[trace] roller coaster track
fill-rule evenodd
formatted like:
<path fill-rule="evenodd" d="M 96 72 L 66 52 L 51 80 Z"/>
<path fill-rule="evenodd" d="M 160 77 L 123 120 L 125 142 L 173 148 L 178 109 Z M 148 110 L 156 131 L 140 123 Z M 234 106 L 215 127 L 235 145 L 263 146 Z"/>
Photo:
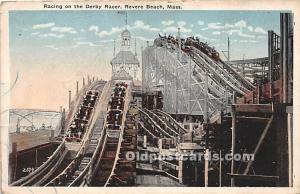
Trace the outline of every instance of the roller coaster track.
<path fill-rule="evenodd" d="M 56 150 L 48 159 L 46 162 L 45 162 L 34 171 L 25 177 L 22 178 L 12 183 L 11 186 L 27 186 L 38 185 L 42 183 L 50 176 L 53 171 L 52 170 L 57 168 L 61 163 L 64 157 L 66 156 L 67 152 L 65 144 L 65 141 L 63 141 Z"/>
<path fill-rule="evenodd" d="M 231 75 L 232 74 L 228 72 L 222 67 L 221 67 L 219 63 L 213 60 L 200 51 L 194 48 L 193 48 L 191 53 L 189 54 L 197 65 L 203 68 L 207 68 L 210 76 L 211 77 L 216 80 L 224 86 L 228 86 L 233 90 L 237 92 L 242 95 L 250 91 L 244 86 L 243 82 L 240 82 Z"/>
<path fill-rule="evenodd" d="M 166 124 L 170 125 L 170 127 L 173 127 L 175 131 L 176 131 L 180 134 L 186 133 L 189 131 L 187 130 L 180 125 L 172 116 L 165 112 L 157 109 L 157 110 L 152 111 L 159 116 L 159 117 L 163 119 Z"/>
<path fill-rule="evenodd" d="M 193 46 L 185 46 L 188 50 L 181 49 L 183 50 L 180 52 L 187 54 L 197 65 L 199 67 L 206 72 L 208 72 L 208 75 L 217 83 L 222 87 L 228 86 L 229 89 L 243 95 L 253 89 L 254 85 L 251 83 L 244 77 L 235 71 L 234 68 L 220 59 L 216 60 L 204 53 L 200 50 Z M 157 46 L 161 47 L 165 47 L 169 50 L 179 50 L 178 46 L 173 43 L 168 42 L 162 37 Z"/>
<path fill-rule="evenodd" d="M 153 137 L 165 137 L 172 138 L 170 137 L 176 138 L 180 135 L 181 135 L 187 132 L 188 131 L 181 126 L 180 127 L 179 123 L 168 114 L 162 111 L 158 110 L 150 111 L 150 110 L 143 108 L 145 109 L 139 109 L 139 111 L 141 115 L 141 120 L 139 123 L 142 128 L 149 134 Z M 151 131 L 148 129 L 152 129 Z"/>
<path fill-rule="evenodd" d="M 88 123 L 87 131 L 82 139 L 83 140 L 80 148 L 74 160 L 58 175 L 46 184 L 46 186 L 50 186 L 54 185 L 59 186 L 72 186 L 77 184 L 80 177 L 82 177 L 82 171 L 86 171 L 88 168 L 88 164 L 91 159 L 96 151 L 97 145 L 99 140 L 98 139 L 102 132 L 102 128 L 104 120 L 105 112 L 102 111 L 101 108 L 104 108 L 107 101 L 107 96 L 110 83 L 107 83 L 103 89 L 102 94 L 99 100 L 97 100 L 101 102 L 94 104 L 93 110 L 92 114 Z M 97 87 L 96 91 L 100 91 Z M 94 92 L 95 90 L 89 90 Z"/>
<path fill-rule="evenodd" d="M 95 169 L 90 172 L 92 172 L 90 180 L 92 179 L 91 184 L 95 186 L 110 186 L 114 184 L 127 185 L 130 181 L 126 180 L 126 176 L 120 176 L 120 169 L 126 168 L 126 162 L 122 156 L 121 158 L 122 152 L 126 151 L 123 149 L 132 146 L 129 141 L 129 146 L 124 140 L 125 134 L 126 136 L 125 127 L 126 117 L 129 105 L 130 95 L 130 85 L 127 85 L 123 95 L 120 96 L 113 92 L 110 102 L 110 108 L 108 109 L 107 116 L 105 121 L 104 132 L 102 138 L 104 139 L 101 147 L 101 153 L 99 158 L 95 165 Z M 89 186 L 89 181 L 84 184 Z M 130 173 L 133 171 L 124 171 L 126 172 Z M 125 86 L 119 86 L 122 88 Z M 133 166 L 130 167 L 133 168 Z"/>
<path fill-rule="evenodd" d="M 60 174 L 47 184 L 47 186 L 53 185 L 57 186 L 80 186 L 99 185 L 103 186 L 120 185 L 128 185 L 133 184 L 133 169 L 135 166 L 132 162 L 125 159 L 125 154 L 121 154 L 127 150 L 131 150 L 135 148 L 132 142 L 132 135 L 128 129 L 133 125 L 129 123 L 126 124 L 127 129 L 125 129 L 126 114 L 128 109 L 130 97 L 130 86 L 127 87 L 124 95 L 116 95 L 117 87 L 114 88 L 108 87 L 113 90 L 112 96 L 108 99 L 108 95 L 104 95 L 106 99 L 102 99 L 103 105 L 101 103 L 97 106 L 105 108 L 109 99 L 109 106 L 107 112 L 101 111 L 98 116 L 94 115 L 97 119 L 93 129 L 77 155 L 76 159 Z M 102 94 L 110 94 L 105 88 Z M 100 124 L 104 122 L 104 126 Z"/>
<path fill-rule="evenodd" d="M 45 162 L 34 171 L 28 175 L 12 183 L 11 186 L 30 186 L 51 185 L 47 181 L 59 167 L 64 159 L 68 151 L 66 145 L 67 144 L 68 144 L 67 140 L 68 136 L 66 136 L 62 141 L 55 151 L 53 153 Z M 97 91 L 104 86 L 105 82 L 101 81 L 97 82 L 95 82 L 85 89 L 85 91 L 89 92 L 93 91 Z M 77 113 L 88 101 L 83 100 L 88 96 L 80 95 L 82 96 L 75 101 L 77 101 L 75 106 L 73 106 L 73 109 L 77 109 Z M 81 153 L 83 151 L 85 143 L 86 143 L 87 136 L 90 132 L 89 128 L 90 120 L 92 119 L 89 119 L 88 123 L 86 127 L 86 131 L 82 139 L 83 140 L 81 148 L 79 152 Z M 76 111 L 72 110 L 70 110 L 74 123 Z M 70 124 L 65 128 L 67 128 L 67 132 L 70 131 L 71 124 Z M 69 166 L 73 166 L 76 161 L 77 163 L 77 159 L 75 161 L 71 162 Z M 94 113 L 93 111 L 91 115 L 90 113 L 90 118 L 94 118 L 93 117 Z M 97 102 L 97 100 L 93 101 L 89 101 L 94 103 L 94 106 Z M 91 105 L 91 103 L 88 104 Z M 86 116 L 88 115 L 83 115 Z"/>
<path fill-rule="evenodd" d="M 120 150 L 118 157 L 115 159 L 116 163 L 115 167 L 112 172 L 113 172 L 109 178 L 104 186 L 133 186 L 135 181 L 135 170 L 136 166 L 135 161 L 129 160 L 126 158 L 126 154 L 128 151 L 135 152 L 136 150 L 136 134 L 137 132 L 135 126 L 135 115 L 131 115 L 129 111 L 126 116 L 126 127 L 124 127 Z"/>
<path fill-rule="evenodd" d="M 27 176 L 13 183 L 12 186 L 23 185 L 38 186 L 42 185 L 47 186 L 82 186 L 97 185 L 106 186 L 121 185 L 126 186 L 134 184 L 134 176 L 135 162 L 126 160 L 125 156 L 127 151 L 135 151 L 136 147 L 134 143 L 136 140 L 135 117 L 127 113 L 131 94 L 130 87 L 126 85 L 126 89 L 123 96 L 115 96 L 115 92 L 109 99 L 109 89 L 113 89 L 111 83 L 107 83 L 102 91 L 101 99 L 97 98 L 95 102 L 89 103 L 87 107 L 94 105 L 91 112 L 87 108 L 85 114 L 79 111 L 84 107 L 86 108 L 86 101 L 82 99 L 93 99 L 96 91 L 99 91 L 99 86 L 90 87 L 87 91 L 87 95 L 83 96 L 81 100 L 77 101 L 74 106 L 77 110 L 70 113 L 73 117 L 73 121 L 69 123 L 66 131 L 66 135 L 62 142 L 49 159 L 35 171 Z M 61 163 L 65 158 L 68 151 L 66 145 L 70 142 L 78 141 L 82 141 L 80 148 L 74 160 L 69 163 L 69 165 L 53 178 L 53 174 L 57 171 Z M 75 120 L 76 122 L 79 118 L 87 125 L 83 137 L 74 134 L 70 135 Z M 106 109 L 108 103 L 110 107 Z M 85 119 L 82 117 L 88 117 Z"/>
<path fill-rule="evenodd" d="M 174 137 L 173 135 L 168 132 L 170 131 L 166 131 L 162 126 L 157 123 L 157 117 L 153 118 L 153 114 L 147 114 L 150 112 L 143 110 L 145 109 L 140 109 L 139 111 L 141 115 L 141 121 L 145 124 L 142 126 L 145 126 L 148 130 L 149 128 L 153 131 L 150 131 L 157 137 L 166 137 L 171 138 L 169 137 Z"/>

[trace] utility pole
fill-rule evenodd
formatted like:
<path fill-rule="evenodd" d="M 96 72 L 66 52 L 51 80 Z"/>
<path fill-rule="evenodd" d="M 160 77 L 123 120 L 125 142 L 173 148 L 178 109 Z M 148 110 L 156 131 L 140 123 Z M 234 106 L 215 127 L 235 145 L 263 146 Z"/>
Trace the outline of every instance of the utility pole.
<path fill-rule="evenodd" d="M 227 39 L 227 50 L 221 52 L 224 54 L 225 58 L 227 58 L 227 63 L 231 62 L 230 61 L 230 40 L 228 36 Z M 225 53 L 227 53 L 227 57 L 226 54 Z"/>
<path fill-rule="evenodd" d="M 178 60 L 181 61 L 181 42 L 180 31 L 180 27 L 178 27 Z"/>
<path fill-rule="evenodd" d="M 207 187 L 208 187 L 208 172 L 209 164 L 208 157 L 209 153 L 208 142 L 209 131 L 208 124 L 208 73 L 206 69 L 205 76 L 205 98 L 204 115 L 203 113 L 204 119 L 204 123 L 205 129 L 204 129 L 206 133 L 205 138 L 205 148 L 206 146 L 205 153 L 205 164 L 204 183 L 205 181 L 204 186 Z"/>
<path fill-rule="evenodd" d="M 227 49 L 228 55 L 228 64 L 230 61 L 230 40 L 228 36 L 228 51 Z"/>

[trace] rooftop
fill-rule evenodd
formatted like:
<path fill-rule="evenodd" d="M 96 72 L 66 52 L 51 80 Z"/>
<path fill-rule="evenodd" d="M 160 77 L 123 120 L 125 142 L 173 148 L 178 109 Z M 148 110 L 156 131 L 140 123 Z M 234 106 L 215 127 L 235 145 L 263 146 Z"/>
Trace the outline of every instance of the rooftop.
<path fill-rule="evenodd" d="M 111 60 L 111 64 L 139 64 L 139 62 L 136 56 L 130 51 L 121 51 Z"/>

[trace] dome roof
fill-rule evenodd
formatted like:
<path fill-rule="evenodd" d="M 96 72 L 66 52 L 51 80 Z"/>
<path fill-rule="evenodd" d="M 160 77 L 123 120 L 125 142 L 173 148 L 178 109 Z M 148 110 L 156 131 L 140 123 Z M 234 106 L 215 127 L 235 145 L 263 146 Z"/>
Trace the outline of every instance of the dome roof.
<path fill-rule="evenodd" d="M 130 37 L 131 36 L 129 31 L 126 29 L 121 33 L 122 38 L 123 37 Z"/>

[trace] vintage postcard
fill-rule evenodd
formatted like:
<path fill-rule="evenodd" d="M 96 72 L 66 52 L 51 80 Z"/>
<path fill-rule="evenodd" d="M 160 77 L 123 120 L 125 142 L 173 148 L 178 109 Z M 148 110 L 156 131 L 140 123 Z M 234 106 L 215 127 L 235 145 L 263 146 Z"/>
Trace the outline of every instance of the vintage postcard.
<path fill-rule="evenodd" d="M 265 1 L 221 1 L 188 1 L 184 2 L 160 1 L 147 2 L 129 1 L 73 1 L 60 2 L 56 1 L 28 2 L 2 2 L 1 7 L 1 186 L 3 193 L 97 193 L 101 192 L 156 193 L 174 192 L 195 193 L 203 192 L 218 193 L 228 192 L 235 193 L 265 192 L 280 193 L 299 193 L 299 150 L 299 135 L 295 129 L 297 125 L 297 104 L 296 97 L 298 81 L 295 64 L 299 61 L 299 46 L 297 39 L 299 19 L 299 3 L 295 1 L 276 1 L 272 3 Z"/>

